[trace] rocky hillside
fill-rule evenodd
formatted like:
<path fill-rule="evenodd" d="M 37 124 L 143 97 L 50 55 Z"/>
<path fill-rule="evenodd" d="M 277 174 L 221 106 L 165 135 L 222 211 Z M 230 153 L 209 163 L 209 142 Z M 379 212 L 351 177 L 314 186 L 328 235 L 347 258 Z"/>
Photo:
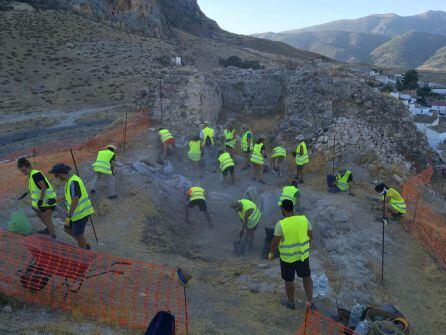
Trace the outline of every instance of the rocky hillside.
<path fill-rule="evenodd" d="M 445 69 L 446 67 L 446 46 L 437 50 L 434 55 L 425 62 L 420 68 L 420 70 L 433 71 L 440 71 Z"/>
<path fill-rule="evenodd" d="M 416 68 L 424 65 L 437 51 L 446 45 L 446 36 L 438 35 L 433 35 L 421 32 L 417 32 L 413 31 L 400 35 L 394 37 L 371 52 L 373 63 L 381 66 L 403 68 Z"/>
<path fill-rule="evenodd" d="M 446 45 L 446 13 L 431 11 L 423 14 L 407 17 L 401 17 L 393 14 L 379 15 L 374 15 L 354 20 L 343 20 L 297 30 L 288 31 L 277 33 L 270 33 L 256 34 L 255 36 L 277 41 L 281 41 L 295 47 L 319 53 L 340 61 L 367 63 L 390 67 L 417 68 L 422 68 L 436 52 Z M 436 70 L 446 70 L 439 62 L 432 68 Z M 428 63 L 425 68 L 431 68 Z"/>

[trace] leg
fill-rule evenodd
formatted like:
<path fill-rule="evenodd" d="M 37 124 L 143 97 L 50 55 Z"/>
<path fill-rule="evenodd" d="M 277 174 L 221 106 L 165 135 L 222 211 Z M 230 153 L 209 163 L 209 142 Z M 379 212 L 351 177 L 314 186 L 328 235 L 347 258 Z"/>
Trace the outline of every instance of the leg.
<path fill-rule="evenodd" d="M 230 170 L 231 178 L 230 176 L 231 180 L 231 184 L 233 184 L 234 186 L 235 182 L 235 169 L 234 167 Z"/>
<path fill-rule="evenodd" d="M 116 179 L 114 175 L 113 174 L 111 175 L 107 175 L 108 180 L 108 184 L 109 198 L 115 198 L 116 196 Z"/>
<path fill-rule="evenodd" d="M 79 248 L 86 249 L 87 249 L 87 243 L 85 238 L 84 235 L 78 235 L 80 236 L 75 236 L 75 238 L 78 244 Z"/>
<path fill-rule="evenodd" d="M 288 304 L 292 305 L 294 304 L 294 300 L 295 290 L 294 281 L 285 281 L 285 291 L 287 296 Z"/>
<path fill-rule="evenodd" d="M 166 160 L 168 149 L 168 145 L 165 141 L 165 143 L 163 143 L 163 150 L 162 159 L 163 161 Z"/>
<path fill-rule="evenodd" d="M 258 170 L 258 180 L 263 182 L 264 168 L 264 164 L 260 164 Z"/>
<path fill-rule="evenodd" d="M 312 302 L 313 292 L 313 282 L 311 276 L 308 276 L 303 278 L 303 284 L 305 292 L 307 297 L 307 301 L 311 303 Z"/>
<path fill-rule="evenodd" d="M 50 234 L 50 236 L 55 237 L 56 235 L 54 226 L 52 220 L 52 211 L 49 209 L 48 208 L 45 212 L 41 212 L 40 214 L 40 218 L 45 225 L 47 227 Z"/>
<path fill-rule="evenodd" d="M 254 162 L 252 165 L 252 179 L 255 180 L 256 180 L 256 165 Z"/>
<path fill-rule="evenodd" d="M 96 193 L 97 189 L 98 180 L 100 176 L 100 174 L 96 172 L 95 173 L 92 183 L 91 190 L 91 191 L 92 194 Z"/>

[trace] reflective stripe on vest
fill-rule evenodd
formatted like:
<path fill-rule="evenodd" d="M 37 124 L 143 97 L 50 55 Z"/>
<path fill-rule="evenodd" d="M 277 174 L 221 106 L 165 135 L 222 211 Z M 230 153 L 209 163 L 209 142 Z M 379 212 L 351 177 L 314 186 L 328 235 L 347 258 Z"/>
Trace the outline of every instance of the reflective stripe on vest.
<path fill-rule="evenodd" d="M 31 170 L 30 174 L 29 175 L 29 191 L 31 195 L 32 207 L 37 208 L 38 206 L 38 202 L 40 199 L 41 190 L 39 189 L 38 185 L 34 182 L 33 175 L 40 172 L 44 178 L 48 186 L 45 192 L 44 197 L 42 203 L 42 207 L 47 207 L 51 206 L 46 203 L 50 199 L 56 199 L 56 194 L 51 184 L 48 180 L 45 175 L 38 170 Z M 55 205 L 50 205 L 53 206 Z"/>
<path fill-rule="evenodd" d="M 405 214 L 407 210 L 405 201 L 400 201 L 392 200 L 391 198 L 390 203 L 395 210 L 402 214 Z"/>
<path fill-rule="evenodd" d="M 296 149 L 296 161 L 295 159 L 296 165 L 302 166 L 300 165 L 303 165 L 309 163 L 309 160 L 307 148 L 305 142 L 300 142 Z M 301 156 L 300 153 L 302 147 L 303 154 Z"/>
<path fill-rule="evenodd" d="M 112 151 L 107 149 L 108 150 L 102 150 L 98 152 L 97 158 L 93 165 L 92 166 L 94 171 L 97 172 L 107 174 L 112 174 L 111 165 L 111 160 L 114 156 L 116 154 Z"/>
<path fill-rule="evenodd" d="M 255 228 L 259 221 L 261 216 L 261 214 L 257 207 L 255 203 L 247 199 L 242 199 L 238 202 L 242 204 L 242 211 L 238 213 L 240 217 L 243 221 L 245 219 L 245 215 L 248 210 L 253 209 L 253 210 L 252 214 L 248 217 L 247 228 L 251 229 Z"/>
<path fill-rule="evenodd" d="M 293 216 L 285 218 L 279 221 L 282 229 L 282 239 L 279 246 L 280 257 L 282 261 L 289 263 L 306 260 L 309 256 L 310 246 L 310 241 L 308 235 L 308 220 L 303 214 L 298 216 Z"/>
<path fill-rule="evenodd" d="M 284 200 L 289 200 L 293 202 L 293 205 L 296 205 L 296 195 L 299 190 L 295 186 L 289 185 L 291 186 L 287 186 L 283 187 L 282 193 L 279 200 L 278 205 L 280 208 L 282 204 L 283 199 Z"/>
<path fill-rule="evenodd" d="M 170 139 L 173 139 L 173 137 L 169 130 L 167 129 L 163 129 L 158 132 L 159 136 L 160 135 L 162 143 L 163 143 Z"/>
<path fill-rule="evenodd" d="M 195 161 L 200 161 L 201 157 L 201 141 L 199 140 L 195 141 L 189 141 L 189 149 L 188 156 L 190 160 Z"/>
<path fill-rule="evenodd" d="M 252 153 L 250 161 L 257 164 L 264 164 L 264 158 L 262 155 L 261 151 L 264 145 L 263 143 L 258 143 L 260 144 L 255 144 Z"/>
<path fill-rule="evenodd" d="M 253 148 L 253 137 L 251 132 L 250 131 L 246 131 L 243 135 L 241 143 L 241 147 L 242 151 L 246 152 L 246 151 L 254 149 Z M 250 143 L 248 147 L 248 135 L 251 135 Z"/>
<path fill-rule="evenodd" d="M 69 212 L 71 207 L 72 200 L 71 193 L 71 184 L 76 180 L 79 184 L 81 192 L 81 196 L 71 218 L 72 221 L 76 221 L 86 217 L 94 213 L 94 210 L 88 196 L 88 193 L 82 180 L 78 176 L 74 175 L 70 177 L 65 186 L 65 197 L 67 204 L 67 212 Z"/>
<path fill-rule="evenodd" d="M 211 145 L 214 145 L 214 129 L 207 127 L 205 128 L 203 128 L 202 133 L 203 134 L 202 145 L 205 145 L 206 143 L 206 139 L 209 138 L 211 142 Z"/>
<path fill-rule="evenodd" d="M 234 130 L 230 131 L 226 129 L 224 131 L 225 141 L 225 145 L 231 148 L 234 148 L 237 140 L 234 137 Z"/>
<path fill-rule="evenodd" d="M 218 157 L 218 161 L 220 162 L 220 169 L 222 172 L 227 168 L 235 165 L 233 160 L 228 152 L 225 152 Z"/>
<path fill-rule="evenodd" d="M 196 186 L 189 188 L 190 192 L 190 196 L 189 201 L 200 200 L 205 200 L 205 191 L 203 188 Z"/>
<path fill-rule="evenodd" d="M 347 170 L 343 176 L 341 178 L 341 175 L 338 175 L 336 179 L 336 184 L 338 188 L 342 191 L 345 191 L 349 189 L 348 180 L 351 174 L 351 172 Z"/>
<path fill-rule="evenodd" d="M 279 157 L 286 157 L 286 149 L 282 147 L 276 147 L 273 149 L 272 156 L 270 157 L 274 158 Z"/>

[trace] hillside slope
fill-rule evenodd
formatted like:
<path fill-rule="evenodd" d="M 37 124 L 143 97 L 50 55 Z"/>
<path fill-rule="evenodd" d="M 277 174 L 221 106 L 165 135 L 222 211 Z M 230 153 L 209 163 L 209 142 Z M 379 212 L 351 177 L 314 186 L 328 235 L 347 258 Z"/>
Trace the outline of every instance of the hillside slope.
<path fill-rule="evenodd" d="M 286 31 L 282 33 L 295 33 L 305 31 L 316 31 L 337 30 L 364 33 L 369 33 L 380 34 L 390 36 L 401 34 L 411 30 L 415 30 L 429 33 L 446 35 L 446 12 L 440 11 L 430 11 L 416 15 L 404 17 L 394 14 L 376 14 L 356 19 L 340 20 L 296 30 Z"/>
<path fill-rule="evenodd" d="M 446 36 L 435 35 L 419 32 L 410 32 L 396 36 L 373 51 L 372 56 L 374 63 L 381 66 L 391 67 L 416 68 L 422 65 L 440 48 L 446 45 Z"/>
<path fill-rule="evenodd" d="M 304 31 L 295 33 L 278 33 L 280 34 L 269 33 L 258 35 L 266 38 L 283 42 L 288 44 L 296 48 L 312 51 L 340 61 L 353 62 L 361 62 L 366 63 L 372 60 L 370 54 L 373 50 L 389 39 L 385 36 L 374 34 L 349 32 L 345 31 Z"/>
<path fill-rule="evenodd" d="M 446 68 L 446 46 L 437 50 L 433 56 L 426 61 L 423 65 L 419 67 L 420 70 L 433 71 L 444 71 Z"/>

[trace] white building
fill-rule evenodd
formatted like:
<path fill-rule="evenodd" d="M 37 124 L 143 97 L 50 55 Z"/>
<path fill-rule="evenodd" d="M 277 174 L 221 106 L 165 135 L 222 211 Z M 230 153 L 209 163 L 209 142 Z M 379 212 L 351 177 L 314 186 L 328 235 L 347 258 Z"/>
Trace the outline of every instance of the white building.
<path fill-rule="evenodd" d="M 401 93 L 400 94 L 399 98 L 402 100 L 410 101 L 412 98 L 409 94 L 405 94 Z"/>
<path fill-rule="evenodd" d="M 431 110 L 437 111 L 442 114 L 446 113 L 446 101 L 435 101 L 437 102 L 432 102 Z"/>
<path fill-rule="evenodd" d="M 433 88 L 432 91 L 432 93 L 443 95 L 446 95 L 446 88 Z"/>
<path fill-rule="evenodd" d="M 398 92 L 392 92 L 391 91 L 390 96 L 395 98 L 398 99 L 399 99 L 400 95 L 400 93 Z"/>
<path fill-rule="evenodd" d="M 413 116 L 416 115 L 422 114 L 425 115 L 432 115 L 432 110 L 428 107 L 414 107 L 416 108 L 412 108 L 410 111 Z"/>
<path fill-rule="evenodd" d="M 374 78 L 375 80 L 380 82 L 384 84 L 388 84 L 388 76 L 384 75 L 375 75 Z"/>
<path fill-rule="evenodd" d="M 430 147 L 436 150 L 437 150 L 440 144 L 446 141 L 446 123 L 440 123 L 439 125 L 431 127 L 426 128 L 426 134 Z"/>
<path fill-rule="evenodd" d="M 421 132 L 427 135 L 427 129 L 430 127 L 434 127 L 439 125 L 439 121 L 438 114 L 436 113 L 431 114 L 433 115 L 426 115 L 420 114 L 416 115 L 413 117 L 413 121 L 416 125 L 417 129 Z"/>

